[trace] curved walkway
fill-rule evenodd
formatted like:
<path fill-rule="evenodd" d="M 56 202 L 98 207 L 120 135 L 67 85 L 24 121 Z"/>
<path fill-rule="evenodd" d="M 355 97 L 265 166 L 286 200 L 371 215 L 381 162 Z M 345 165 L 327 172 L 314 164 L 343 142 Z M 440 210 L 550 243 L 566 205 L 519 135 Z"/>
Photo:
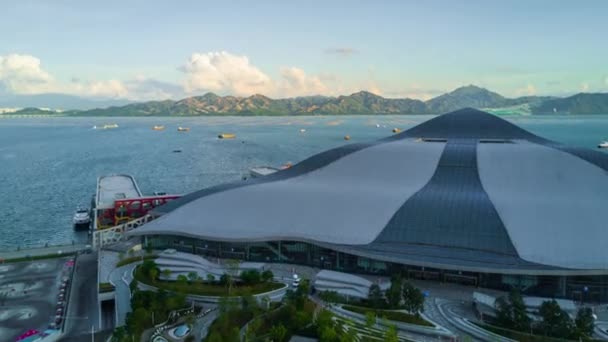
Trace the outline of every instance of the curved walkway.
<path fill-rule="evenodd" d="M 121 326 L 125 324 L 126 316 L 128 312 L 131 312 L 131 292 L 129 286 L 132 279 L 132 273 L 136 266 L 142 262 L 138 261 L 133 263 L 122 266 L 115 269 L 110 273 L 110 281 L 115 287 L 116 322 L 116 326 Z"/>

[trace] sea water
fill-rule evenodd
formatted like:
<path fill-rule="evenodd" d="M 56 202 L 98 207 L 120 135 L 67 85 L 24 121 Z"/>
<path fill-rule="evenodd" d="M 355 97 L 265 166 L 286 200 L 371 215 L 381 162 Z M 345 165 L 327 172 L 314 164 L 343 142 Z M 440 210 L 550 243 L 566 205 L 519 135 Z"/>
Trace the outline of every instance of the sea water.
<path fill-rule="evenodd" d="M 434 116 L 311 116 L 305 117 L 207 117 L 185 118 L 0 118 L 0 249 L 69 243 L 87 241 L 87 232 L 74 232 L 71 220 L 77 206 L 89 206 L 95 191 L 97 176 L 124 173 L 133 175 L 144 195 L 158 191 L 181 194 L 222 183 L 241 180 L 251 167 L 263 165 L 278 166 L 289 162 L 296 163 L 316 153 L 345 144 L 370 141 L 391 135 L 393 128 L 406 129 L 429 119 Z M 567 117 L 561 116 L 526 117 L 522 116 L 505 117 L 510 121 L 534 133 L 565 144 L 595 149 L 600 140 L 608 140 L 608 115 Z M 216 137 L 221 133 L 235 133 L 237 139 L 221 140 Z M 115 123 L 119 128 L 105 130 L 92 128 Z M 190 132 L 177 132 L 177 126 L 190 127 Z M 165 130 L 159 131 L 151 130 L 154 125 L 165 125 Z M 344 135 L 350 135 L 351 141 L 344 141 Z"/>

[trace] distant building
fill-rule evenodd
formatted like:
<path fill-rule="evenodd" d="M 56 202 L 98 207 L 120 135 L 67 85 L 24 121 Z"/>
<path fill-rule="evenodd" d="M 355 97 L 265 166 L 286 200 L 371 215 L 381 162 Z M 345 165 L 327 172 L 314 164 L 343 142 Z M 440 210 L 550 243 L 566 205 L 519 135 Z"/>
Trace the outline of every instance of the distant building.
<path fill-rule="evenodd" d="M 414 277 L 503 289 L 516 286 L 526 293 L 589 300 L 608 300 L 608 155 L 597 151 L 563 145 L 535 135 L 494 115 L 471 109 L 464 109 L 437 117 L 403 132 L 375 142 L 347 145 L 315 155 L 287 169 L 262 177 L 200 190 L 152 210 L 158 218 L 132 231 L 157 248 L 171 248 L 201 255 L 257 261 L 303 264 L 344 272 L 386 275 L 399 271 Z"/>

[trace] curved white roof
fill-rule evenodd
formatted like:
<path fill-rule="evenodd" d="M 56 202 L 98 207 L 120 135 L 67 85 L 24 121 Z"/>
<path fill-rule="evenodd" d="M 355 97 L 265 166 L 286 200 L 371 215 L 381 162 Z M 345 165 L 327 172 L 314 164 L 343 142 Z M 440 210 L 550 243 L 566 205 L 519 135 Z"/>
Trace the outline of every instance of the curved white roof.
<path fill-rule="evenodd" d="M 564 146 L 537 136 L 493 115 L 475 110 L 467 109 L 437 117 L 400 134 L 369 144 L 352 144 L 318 154 L 290 168 L 265 177 L 201 190 L 160 208 L 161 217 L 133 231 L 135 235 L 169 234 L 224 241 L 243 241 L 286 240 L 305 241 L 349 253 L 387 261 L 450 269 L 519 274 L 573 274 L 608 273 L 608 237 L 608 155 L 600 152 Z"/>

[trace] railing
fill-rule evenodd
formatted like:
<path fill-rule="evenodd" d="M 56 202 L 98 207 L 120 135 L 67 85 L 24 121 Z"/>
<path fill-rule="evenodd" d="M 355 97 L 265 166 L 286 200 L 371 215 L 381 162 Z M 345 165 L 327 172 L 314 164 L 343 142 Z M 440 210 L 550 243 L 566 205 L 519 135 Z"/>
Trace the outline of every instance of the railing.
<path fill-rule="evenodd" d="M 93 248 L 100 248 L 106 245 L 118 242 L 123 240 L 126 233 L 152 220 L 154 218 L 150 215 L 147 215 L 132 221 L 112 227 L 104 229 L 93 231 Z"/>

